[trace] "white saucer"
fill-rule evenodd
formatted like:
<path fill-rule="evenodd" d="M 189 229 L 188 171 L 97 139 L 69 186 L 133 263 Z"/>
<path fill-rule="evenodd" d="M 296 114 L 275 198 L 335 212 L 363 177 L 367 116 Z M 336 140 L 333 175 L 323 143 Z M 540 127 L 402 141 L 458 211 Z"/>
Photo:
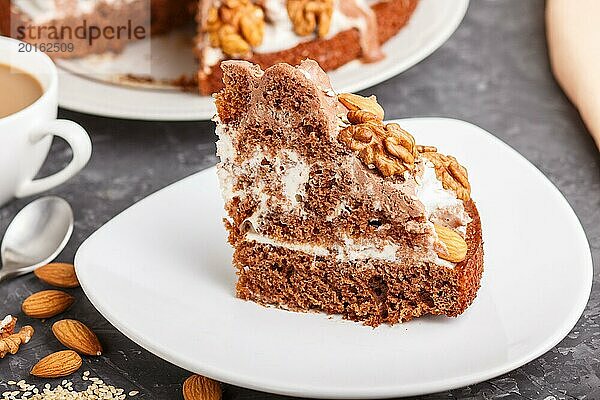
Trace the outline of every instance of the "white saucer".
<path fill-rule="evenodd" d="M 194 64 L 191 50 L 182 38 L 180 31 L 166 37 L 154 38 L 151 48 L 147 43 L 132 44 L 121 56 L 112 57 L 110 64 L 97 55 L 83 60 L 59 60 L 60 74 L 59 100 L 61 107 L 91 114 L 120 118 L 148 120 L 204 120 L 212 118 L 214 111 L 213 99 L 209 96 L 200 96 L 171 89 L 150 89 L 107 83 L 94 76 L 103 71 L 111 80 L 116 71 L 138 75 L 143 75 L 150 69 L 144 60 L 152 59 L 152 71 L 163 77 L 171 75 L 176 78 L 188 69 L 191 75 Z M 355 92 L 377 84 L 400 73 L 421 61 L 442 45 L 458 27 L 468 8 L 469 0 L 440 1 L 436 0 L 421 0 L 407 26 L 385 44 L 383 48 L 387 58 L 379 62 L 367 65 L 356 60 L 329 74 L 337 92 Z M 152 54 L 147 52 L 152 48 Z"/>
<path fill-rule="evenodd" d="M 294 396 L 329 398 L 367 398 L 415 395 L 456 388 L 489 379 L 521 366 L 552 348 L 571 330 L 584 309 L 590 293 L 593 272 L 590 248 L 578 219 L 558 190 L 533 166 L 505 144 L 476 126 L 457 120 L 426 118 L 399 120 L 400 124 L 414 135 L 419 143 L 437 145 L 441 152 L 453 154 L 467 167 L 484 228 L 485 269 L 481 288 L 473 305 L 459 318 L 429 317 L 393 326 L 368 327 L 321 314 L 301 314 L 263 307 L 234 298 L 235 275 L 222 221 L 223 206 L 214 168 L 198 173 L 152 195 L 128 209 L 91 236 L 79 249 L 75 262 L 80 282 L 91 302 L 115 326 L 141 346 L 176 365 L 234 385 Z"/>

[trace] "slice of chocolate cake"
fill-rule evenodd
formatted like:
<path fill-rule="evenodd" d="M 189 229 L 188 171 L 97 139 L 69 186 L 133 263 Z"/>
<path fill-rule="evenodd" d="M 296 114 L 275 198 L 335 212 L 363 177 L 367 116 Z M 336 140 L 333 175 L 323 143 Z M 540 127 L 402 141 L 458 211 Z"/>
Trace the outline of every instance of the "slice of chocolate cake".
<path fill-rule="evenodd" d="M 408 320 L 426 314 L 458 316 L 472 303 L 479 287 L 483 268 L 483 252 L 480 219 L 471 195 L 466 170 L 452 157 L 438 153 L 435 147 L 416 145 L 413 137 L 396 124 L 383 122 L 383 110 L 374 99 L 350 94 L 335 95 L 326 75 L 316 62 L 308 60 L 295 67 L 280 63 L 264 71 L 246 61 L 229 61 L 222 64 L 225 88 L 216 95 L 219 166 L 218 171 L 228 216 L 226 223 L 230 242 L 235 249 L 233 260 L 238 276 L 237 297 L 296 311 L 323 311 L 374 326 Z"/>

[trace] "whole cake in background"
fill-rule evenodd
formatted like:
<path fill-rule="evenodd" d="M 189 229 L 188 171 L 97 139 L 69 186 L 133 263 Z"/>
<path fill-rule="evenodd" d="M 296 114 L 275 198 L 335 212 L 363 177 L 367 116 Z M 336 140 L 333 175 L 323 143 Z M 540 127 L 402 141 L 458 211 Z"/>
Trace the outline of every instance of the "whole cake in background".
<path fill-rule="evenodd" d="M 219 157 L 218 172 L 228 217 L 225 222 L 234 251 L 233 262 L 238 274 L 237 297 L 296 311 L 323 311 L 374 326 L 384 323 L 392 324 L 428 314 L 456 316 L 465 311 L 475 298 L 483 271 L 483 251 L 479 213 L 470 195 L 471 189 L 466 169 L 453 157 L 439 153 L 435 147 L 417 145 L 413 136 L 394 123 L 383 123 L 384 111 L 374 97 L 367 98 L 351 94 L 335 94 L 325 73 L 313 60 L 306 60 L 296 67 L 280 63 L 265 70 L 246 61 L 227 61 L 222 63 L 225 86 L 216 96 L 217 152 Z"/>
<path fill-rule="evenodd" d="M 197 40 L 197 50 L 200 67 L 198 76 L 200 92 L 204 94 L 213 93 L 222 88 L 222 73 L 219 63 L 225 59 L 244 59 L 257 64 L 264 69 L 279 62 L 283 62 L 295 65 L 307 58 L 317 61 L 323 70 L 330 71 L 358 58 L 369 63 L 385 57 L 380 46 L 397 33 L 406 24 L 416 7 L 417 0 L 228 0 L 202 1 L 198 16 L 199 32 Z"/>
<path fill-rule="evenodd" d="M 127 26 L 130 22 L 137 26 L 149 26 L 152 34 L 164 33 L 195 20 L 197 25 L 197 33 L 195 51 L 199 65 L 197 78 L 200 94 L 208 95 L 222 89 L 222 72 L 218 63 L 228 59 L 246 59 L 265 68 L 279 62 L 295 64 L 308 57 L 315 60 L 326 70 L 333 70 L 355 59 L 370 63 L 385 57 L 379 46 L 397 33 L 408 21 L 416 7 L 418 0 L 0 0 L 0 34 L 14 36 L 34 44 L 70 42 L 74 44 L 72 51 L 52 50 L 52 57 L 70 58 L 107 52 L 120 52 L 134 37 L 117 39 L 99 38 L 90 45 L 85 38 L 56 39 L 45 35 L 39 36 L 40 30 L 25 30 L 23 35 L 17 32 L 17 27 L 75 27 L 86 21 L 87 26 Z"/>

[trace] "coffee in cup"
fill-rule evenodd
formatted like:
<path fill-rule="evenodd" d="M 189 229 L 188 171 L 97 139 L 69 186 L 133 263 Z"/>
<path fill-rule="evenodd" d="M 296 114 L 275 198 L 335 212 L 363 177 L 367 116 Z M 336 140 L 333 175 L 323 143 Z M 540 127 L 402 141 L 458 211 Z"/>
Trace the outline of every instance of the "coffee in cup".
<path fill-rule="evenodd" d="M 39 99 L 43 93 L 43 89 L 41 83 L 33 76 L 15 67 L 4 64 L 0 64 L 0 88 L 3 88 L 0 92 L 0 119 L 13 114 L 29 106 Z"/>

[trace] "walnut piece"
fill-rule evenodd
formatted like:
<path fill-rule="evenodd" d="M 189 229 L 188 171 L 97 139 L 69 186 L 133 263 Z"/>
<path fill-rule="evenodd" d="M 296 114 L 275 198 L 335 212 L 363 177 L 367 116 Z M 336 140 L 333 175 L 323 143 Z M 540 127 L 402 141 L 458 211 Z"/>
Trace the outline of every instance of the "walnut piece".
<path fill-rule="evenodd" d="M 352 150 L 357 151 L 360 159 L 370 168 L 376 168 L 386 177 L 394 175 L 400 175 L 407 171 L 413 171 L 417 154 L 414 138 L 407 132 L 400 128 L 399 124 L 391 123 L 386 125 L 374 115 L 365 111 L 360 112 L 352 111 L 348 114 L 349 120 L 359 121 L 363 120 L 364 122 L 348 126 L 341 131 L 337 139 Z M 365 118 L 356 119 L 351 118 L 352 112 Z"/>
<path fill-rule="evenodd" d="M 365 111 L 377 116 L 379 120 L 384 120 L 384 111 L 382 107 L 378 104 L 376 96 L 365 97 L 358 95 L 350 93 L 343 93 L 338 95 L 338 99 L 348 110 L 353 111 Z"/>
<path fill-rule="evenodd" d="M 407 171 L 414 172 L 415 162 L 419 155 L 428 159 L 434 164 L 437 178 L 442 182 L 443 187 L 456 193 L 457 197 L 465 201 L 470 198 L 470 186 L 466 169 L 458 163 L 454 157 L 440 154 L 434 146 L 417 145 L 413 136 L 395 123 L 383 124 L 384 112 L 374 96 L 366 97 L 348 93 L 338 95 L 338 100 L 349 110 L 346 116 L 350 125 L 342 129 L 337 139 L 353 151 L 358 152 L 358 156 L 369 168 L 378 170 L 385 177 L 403 174 Z"/>
<path fill-rule="evenodd" d="M 331 24 L 331 19 L 333 12 L 333 0 L 287 0 L 287 11 L 294 28 L 295 33 L 301 36 L 311 35 L 316 31 L 318 37 L 325 37 L 329 32 Z"/>
<path fill-rule="evenodd" d="M 437 178 L 441 181 L 444 188 L 455 192 L 458 198 L 464 201 L 469 200 L 471 188 L 469 183 L 467 170 L 461 165 L 458 162 L 454 157 L 431 151 L 432 152 L 423 152 L 422 156 L 426 158 L 432 162 L 434 166 Z"/>
<path fill-rule="evenodd" d="M 253 47 L 260 45 L 263 40 L 265 29 L 265 17 L 263 9 L 249 0 L 225 0 L 218 6 L 214 6 L 209 9 L 204 31 L 208 33 L 209 42 L 212 47 L 220 47 L 223 52 L 229 56 L 236 57 L 240 57 L 248 55 Z"/>
<path fill-rule="evenodd" d="M 33 335 L 34 329 L 30 326 L 22 327 L 18 333 L 14 332 L 17 319 L 8 315 L 4 320 L 2 320 L 3 325 L 0 331 L 0 359 L 4 358 L 8 354 L 16 354 L 22 344 L 27 344 Z"/>
<path fill-rule="evenodd" d="M 358 156 L 369 168 L 378 170 L 385 177 L 402 174 L 407 171 L 414 171 L 415 160 L 418 154 L 414 138 L 397 124 L 391 123 L 386 125 L 383 123 L 384 109 L 378 104 L 375 96 L 365 97 L 349 93 L 338 94 L 338 100 L 349 110 L 346 116 L 351 125 L 341 130 L 338 139 L 352 150 L 358 152 Z"/>

